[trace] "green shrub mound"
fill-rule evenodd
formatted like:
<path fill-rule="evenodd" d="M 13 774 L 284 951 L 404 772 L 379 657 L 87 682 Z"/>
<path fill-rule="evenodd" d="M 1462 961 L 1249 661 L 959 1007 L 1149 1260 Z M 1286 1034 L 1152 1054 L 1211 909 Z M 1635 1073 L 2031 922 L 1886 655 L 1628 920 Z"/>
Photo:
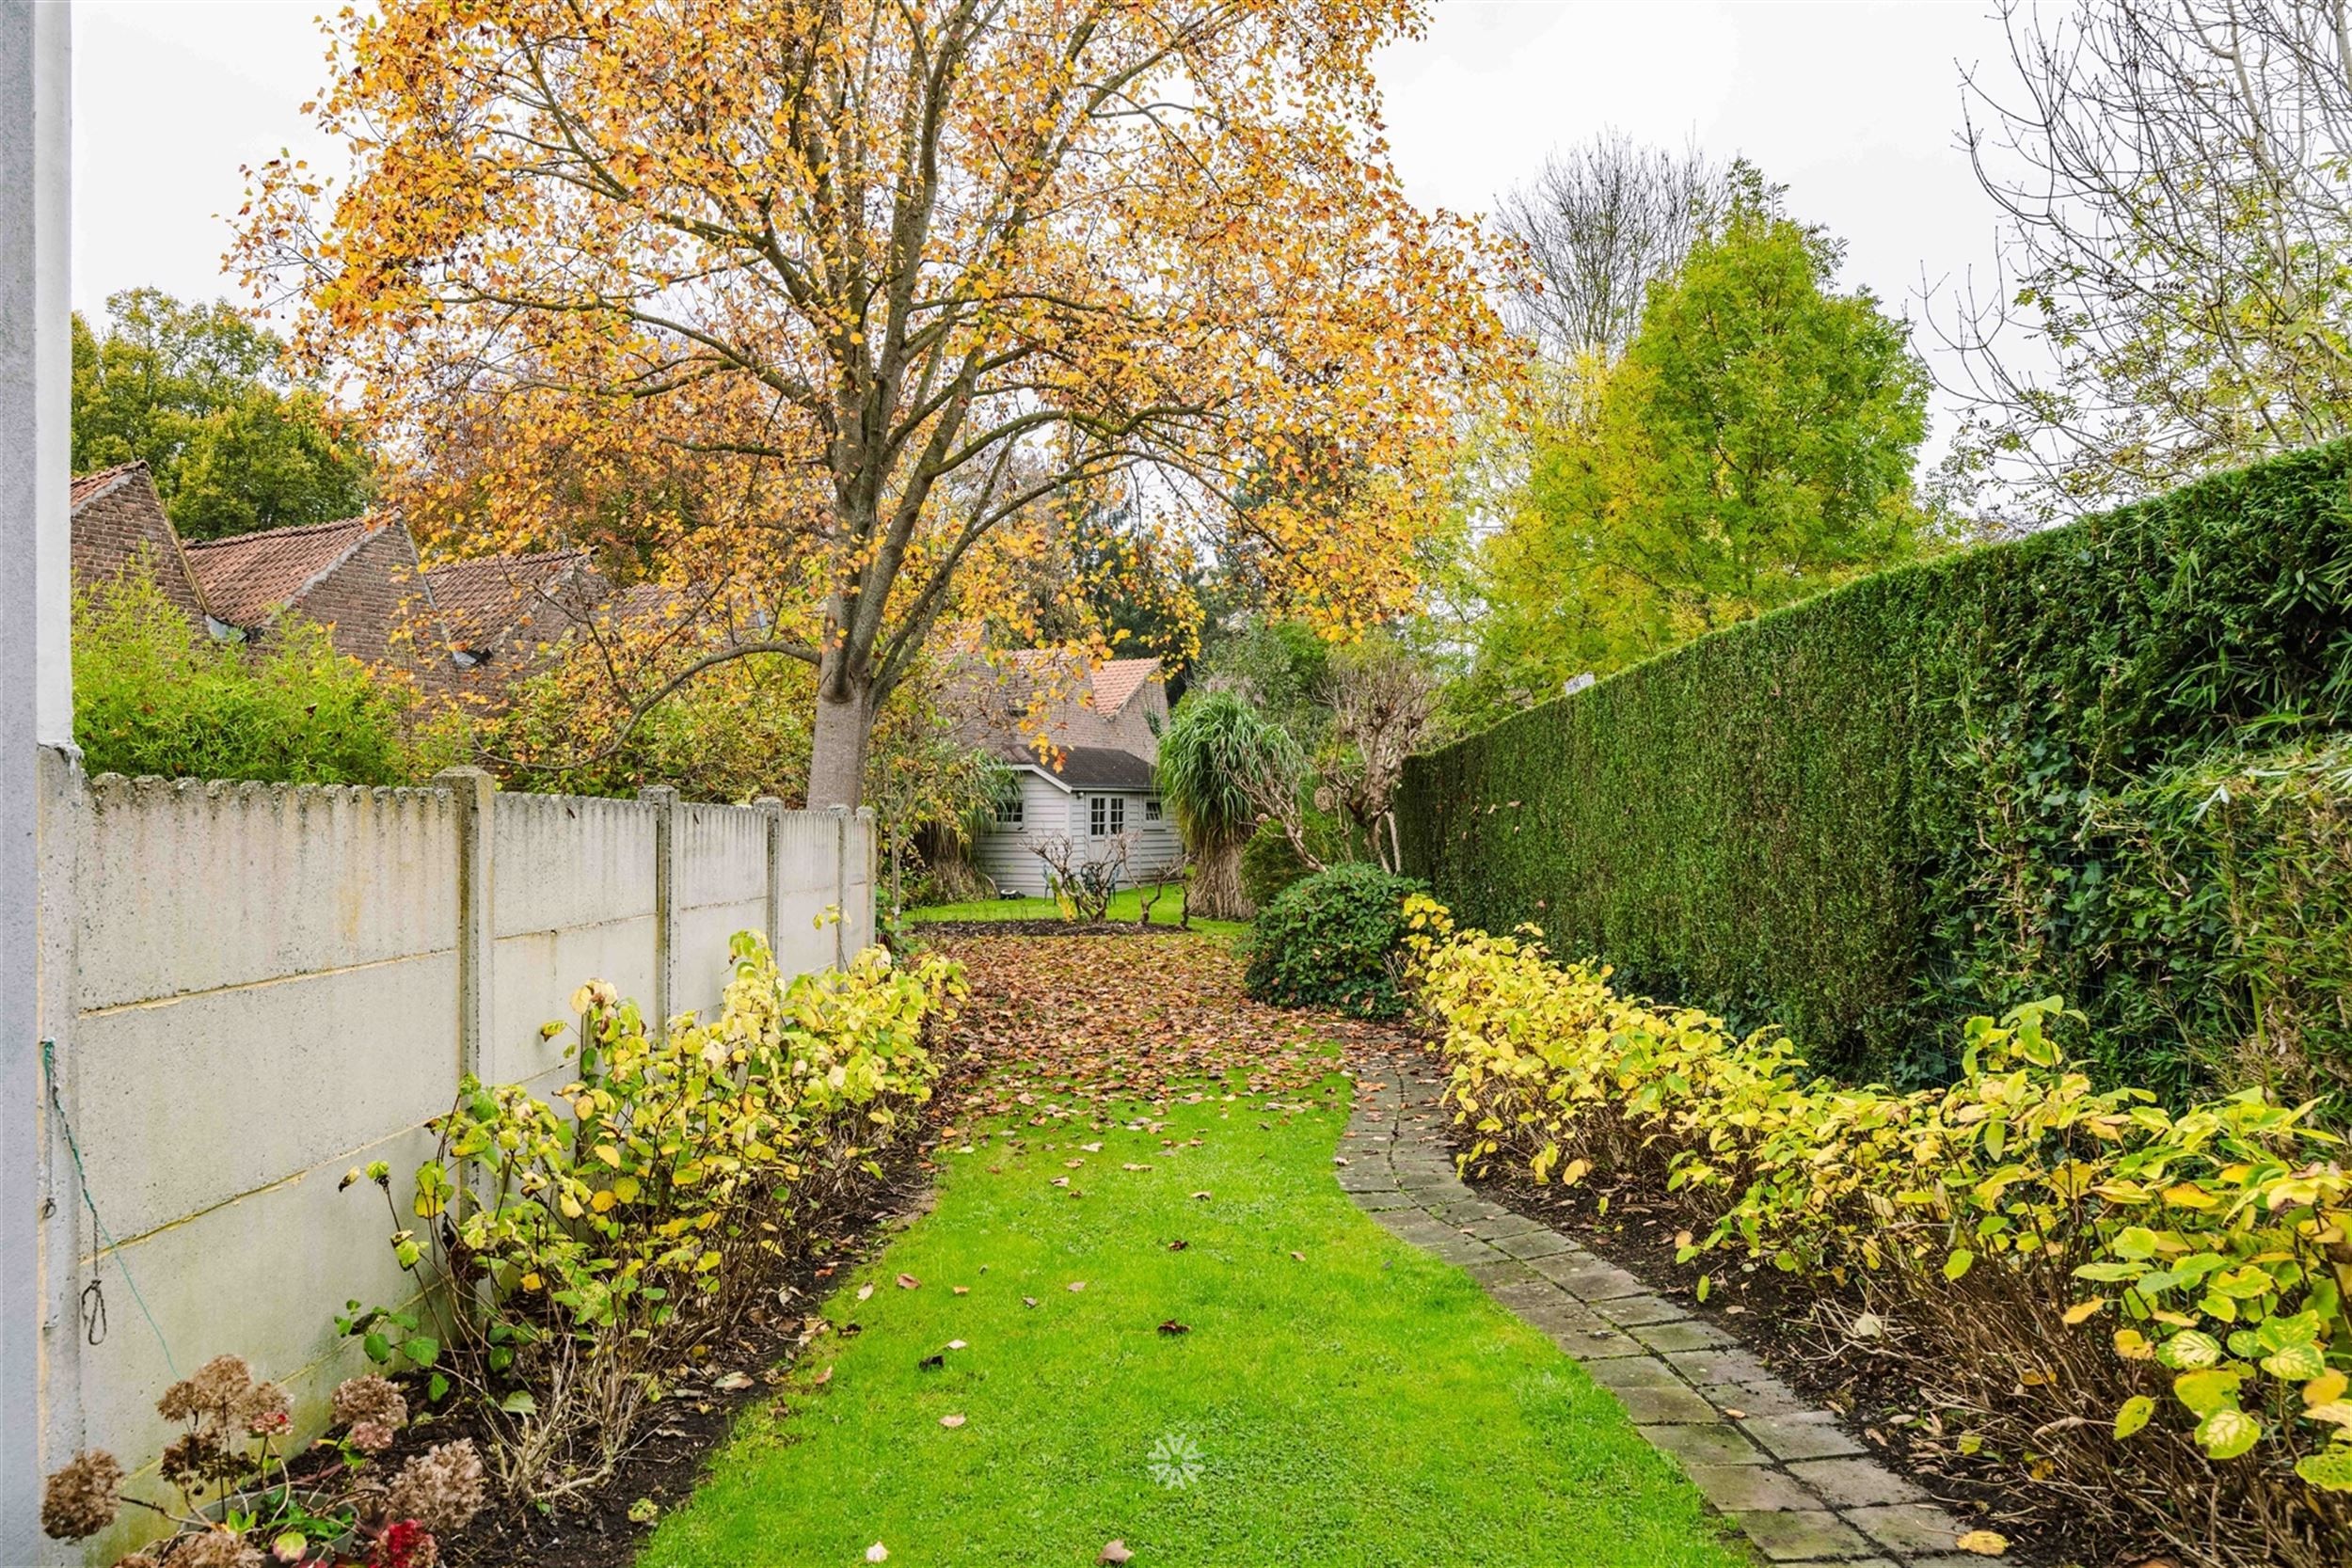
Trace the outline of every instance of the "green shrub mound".
<path fill-rule="evenodd" d="M 1367 863 L 1340 864 L 1295 882 L 1260 912 L 1253 934 L 1244 987 L 1255 999 L 1283 1006 L 1322 1006 L 1367 1018 L 1392 1018 L 1404 1010 L 1406 1000 L 1401 985 L 1404 900 L 1425 886 Z"/>
<path fill-rule="evenodd" d="M 1467 923 L 1500 931 L 1534 921 L 1560 953 L 1602 957 L 1632 991 L 1674 995 L 1744 1026 L 1781 1022 L 1819 1066 L 1904 1084 L 1949 1079 L 1958 1021 L 2058 992 L 2088 1013 L 2093 1070 L 2181 1099 L 2200 1084 L 2245 1082 L 2249 1060 L 2277 1081 L 2337 1084 L 2347 1055 L 2340 975 L 2346 960 L 2257 905 L 2323 879 L 2343 811 L 2344 771 L 2318 765 L 2352 714 L 2352 445 L 2339 443 L 2226 474 L 2048 532 L 1876 576 L 1704 639 L 1410 763 L 1399 802 L 1406 861 Z M 2249 781 L 2217 819 L 2202 800 L 2231 778 Z M 2292 1041 L 2270 1022 L 2280 994 L 2294 997 Z M 2257 782 L 2284 766 L 2296 783 Z"/>
<path fill-rule="evenodd" d="M 1243 848 L 1240 863 L 1240 877 L 1244 893 L 1253 907 L 1262 910 L 1271 905 L 1281 894 L 1311 873 L 1295 848 L 1280 824 L 1270 821 L 1261 824 Z"/>

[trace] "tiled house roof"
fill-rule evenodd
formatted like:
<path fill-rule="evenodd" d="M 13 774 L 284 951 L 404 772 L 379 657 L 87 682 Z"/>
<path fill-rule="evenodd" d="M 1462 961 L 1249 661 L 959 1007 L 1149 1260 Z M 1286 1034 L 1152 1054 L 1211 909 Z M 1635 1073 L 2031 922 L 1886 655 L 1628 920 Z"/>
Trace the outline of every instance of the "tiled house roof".
<path fill-rule="evenodd" d="M 99 589 L 135 564 L 143 563 L 164 594 L 189 620 L 192 631 L 202 632 L 208 609 L 177 534 L 165 513 L 146 463 L 134 462 L 73 479 L 71 487 L 71 556 L 72 578 L 77 589 Z"/>
<path fill-rule="evenodd" d="M 1029 649 L 1008 652 L 1003 668 L 991 670 L 976 652 L 960 656 L 952 703 L 961 710 L 957 730 L 969 743 L 983 746 L 1010 760 L 1035 760 L 1039 739 L 1053 751 L 1079 748 L 1107 748 L 1126 752 L 1149 763 L 1156 760 L 1158 735 L 1167 718 L 1165 688 L 1158 660 L 1148 657 L 1113 659 L 1089 671 L 1082 657 L 1059 650 Z"/>
<path fill-rule="evenodd" d="M 257 531 L 186 546 L 209 612 L 218 623 L 256 632 L 288 609 L 327 626 L 336 650 L 373 665 L 405 668 L 429 680 L 442 680 L 448 672 L 447 640 L 405 526 L 382 516 L 367 516 L 328 523 Z"/>
<path fill-rule="evenodd" d="M 592 563 L 585 550 L 567 549 L 516 556 L 490 557 L 452 562 L 428 569 L 424 576 L 434 602 L 448 624 L 452 646 L 476 658 L 485 658 L 519 638 L 531 643 L 556 640 L 596 596 Z"/>
<path fill-rule="evenodd" d="M 306 591 L 346 560 L 375 532 L 390 525 L 380 519 L 358 517 L 335 522 L 262 531 L 187 546 L 187 553 L 212 615 L 230 626 L 250 629 L 264 626 L 278 611 L 300 601 Z"/>

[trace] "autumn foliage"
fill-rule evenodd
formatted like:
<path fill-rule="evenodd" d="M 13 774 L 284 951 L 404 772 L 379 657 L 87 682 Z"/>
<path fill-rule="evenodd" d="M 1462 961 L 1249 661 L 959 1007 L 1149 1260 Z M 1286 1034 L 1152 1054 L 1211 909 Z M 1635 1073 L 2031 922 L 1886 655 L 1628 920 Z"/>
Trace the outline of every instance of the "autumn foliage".
<path fill-rule="evenodd" d="M 1455 391 L 1499 346 L 1473 230 L 1406 201 L 1380 144 L 1373 52 L 1422 25 L 1416 0 L 395 0 L 333 24 L 332 87 L 316 112 L 355 158 L 340 191 L 283 159 L 255 171 L 239 252 L 256 286 L 299 295 L 298 351 L 340 370 L 395 462 L 389 491 L 430 542 L 448 551 L 596 543 L 614 568 L 723 600 L 750 636 L 612 663 L 616 718 L 710 660 L 784 654 L 817 669 L 811 801 L 852 800 L 872 718 L 942 620 L 1006 613 L 1021 634 L 1022 582 L 1084 523 L 1114 515 L 1138 536 L 1246 557 L 1273 604 L 1330 628 L 1404 609 L 1455 424 Z"/>

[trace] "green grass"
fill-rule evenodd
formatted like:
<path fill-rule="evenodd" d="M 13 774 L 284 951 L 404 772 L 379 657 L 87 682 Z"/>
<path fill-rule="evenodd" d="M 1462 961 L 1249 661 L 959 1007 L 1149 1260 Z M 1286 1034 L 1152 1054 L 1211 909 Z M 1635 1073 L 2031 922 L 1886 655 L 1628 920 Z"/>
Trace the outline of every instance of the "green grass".
<path fill-rule="evenodd" d="M 908 918 L 920 922 L 949 921 L 1003 921 L 1059 918 L 1059 911 L 1053 899 L 1042 897 L 1004 897 L 921 907 L 908 911 Z M 1107 910 L 1109 922 L 1133 926 L 1141 918 L 1141 894 L 1132 887 L 1115 894 Z M 1176 927 L 1182 920 L 1184 890 L 1171 888 L 1152 908 L 1152 925 Z M 1194 918 L 1191 929 L 1230 940 L 1249 930 L 1248 923 Z"/>
<path fill-rule="evenodd" d="M 840 1290 L 825 1312 L 863 1332 L 818 1338 L 773 1405 L 746 1418 L 698 1495 L 659 1526 L 640 1568 L 773 1568 L 857 1563 L 878 1539 L 895 1564 L 1082 1565 L 1122 1538 L 1141 1568 L 1207 1565 L 1574 1564 L 1578 1568 L 1725 1568 L 1745 1561 L 1704 1514 L 1698 1495 L 1632 1430 L 1618 1406 L 1545 1338 L 1492 1305 L 1465 1275 L 1390 1238 L 1349 1204 L 1331 1178 L 1346 1088 L 1335 1078 L 1294 1117 L 1218 1098 L 1170 1109 L 1159 1136 L 1082 1121 L 1019 1131 L 1023 1152 L 996 1141 L 945 1157 L 937 1207 Z M 1199 1479 L 1175 1489 L 1154 1481 L 1149 1456 L 1163 1438 L 1194 1445 Z"/>

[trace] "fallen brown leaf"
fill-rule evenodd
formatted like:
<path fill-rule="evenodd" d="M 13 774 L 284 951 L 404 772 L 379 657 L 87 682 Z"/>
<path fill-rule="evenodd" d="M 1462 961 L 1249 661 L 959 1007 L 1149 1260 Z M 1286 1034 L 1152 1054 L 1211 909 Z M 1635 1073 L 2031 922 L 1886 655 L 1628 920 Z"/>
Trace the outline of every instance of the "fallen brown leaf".
<path fill-rule="evenodd" d="M 965 1424 L 966 1418 L 962 1414 L 952 1414 L 940 1417 L 939 1425 L 951 1430 L 960 1428 Z"/>
<path fill-rule="evenodd" d="M 1097 1560 L 1098 1568 L 1102 1565 L 1113 1565 L 1123 1564 L 1131 1560 L 1133 1554 L 1120 1539 L 1114 1539 L 1105 1544 Z"/>
<path fill-rule="evenodd" d="M 1158 1324 L 1158 1332 L 1163 1335 L 1172 1337 L 1190 1333 L 1189 1326 L 1173 1319 L 1169 1319 Z"/>
<path fill-rule="evenodd" d="M 902 1273 L 897 1276 L 896 1284 L 902 1290 L 912 1290 L 918 1289 L 921 1283 L 919 1279 L 910 1274 Z"/>

